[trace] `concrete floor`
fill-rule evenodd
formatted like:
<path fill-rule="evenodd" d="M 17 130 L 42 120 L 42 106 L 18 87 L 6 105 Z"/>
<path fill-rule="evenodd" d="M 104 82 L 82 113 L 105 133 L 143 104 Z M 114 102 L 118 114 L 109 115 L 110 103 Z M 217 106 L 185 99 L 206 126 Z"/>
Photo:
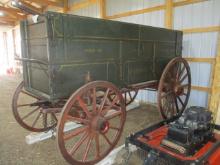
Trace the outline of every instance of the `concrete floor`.
<path fill-rule="evenodd" d="M 23 78 L 16 76 L 0 76 L 0 165 L 61 165 L 65 165 L 67 164 L 60 154 L 56 144 L 56 140 L 51 139 L 31 145 L 25 144 L 25 136 L 30 133 L 18 125 L 13 117 L 11 107 L 12 96 L 14 91 L 16 87 Z M 154 123 L 161 119 L 159 114 L 155 106 L 149 105 L 143 105 L 139 108 L 128 112 L 125 127 L 121 138 L 118 146 L 124 144 L 124 138 L 131 133 L 135 132 L 144 128 L 148 125 Z M 137 158 L 133 157 L 130 162 L 130 164 L 139 164 Z"/>

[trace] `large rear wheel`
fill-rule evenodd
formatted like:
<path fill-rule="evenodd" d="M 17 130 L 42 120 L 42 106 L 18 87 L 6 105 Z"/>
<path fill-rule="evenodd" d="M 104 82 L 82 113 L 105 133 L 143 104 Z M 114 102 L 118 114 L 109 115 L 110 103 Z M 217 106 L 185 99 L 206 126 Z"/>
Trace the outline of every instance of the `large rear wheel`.
<path fill-rule="evenodd" d="M 167 119 L 182 113 L 186 107 L 189 99 L 191 88 L 191 76 L 190 69 L 189 65 L 186 60 L 180 57 L 176 57 L 168 63 L 163 72 L 159 83 L 158 90 L 158 107 L 161 114 L 164 119 Z"/>
<path fill-rule="evenodd" d="M 17 122 L 24 128 L 30 131 L 35 132 L 42 132 L 47 131 L 53 128 L 57 125 L 57 119 L 55 113 L 43 113 L 43 109 L 49 107 L 51 107 L 51 103 L 47 101 L 43 100 L 27 91 L 24 88 L 24 82 L 22 81 L 17 88 L 13 96 L 12 105 L 13 114 Z"/>
<path fill-rule="evenodd" d="M 103 81 L 95 81 L 87 84 L 77 90 L 73 94 L 69 99 L 65 105 L 62 111 L 58 126 L 57 139 L 59 148 L 64 158 L 70 163 L 76 165 L 92 165 L 98 162 L 108 155 L 111 150 L 115 147 L 121 135 L 123 128 L 126 116 L 125 105 L 122 95 L 118 89 L 111 83 Z M 67 123 L 78 124 L 78 127 L 72 130 L 65 132 L 65 126 Z M 109 99 L 111 95 L 115 95 L 113 99 Z"/>

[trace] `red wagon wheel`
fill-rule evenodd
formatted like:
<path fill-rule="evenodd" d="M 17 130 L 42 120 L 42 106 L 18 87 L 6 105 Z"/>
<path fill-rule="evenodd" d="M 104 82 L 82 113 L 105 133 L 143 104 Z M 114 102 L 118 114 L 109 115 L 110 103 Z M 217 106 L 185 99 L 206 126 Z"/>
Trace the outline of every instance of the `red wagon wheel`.
<path fill-rule="evenodd" d="M 126 116 L 124 100 L 119 90 L 111 83 L 103 81 L 95 81 L 87 84 L 82 87 L 75 92 L 73 94 L 69 99 L 65 105 L 62 111 L 61 117 L 59 121 L 57 135 L 58 145 L 63 156 L 69 163 L 77 165 L 92 165 L 98 162 L 104 158 L 115 146 L 119 140 L 122 132 Z M 72 122 L 79 124 L 78 128 L 72 130 L 64 133 L 65 124 Z M 72 115 L 75 114 L 71 111 L 78 111 L 85 115 Z M 114 99 L 110 101 L 109 97 L 111 94 L 115 95 Z M 99 91 L 105 92 L 99 96 Z"/>
<path fill-rule="evenodd" d="M 24 89 L 24 82 L 22 81 L 17 88 L 14 94 L 12 102 L 12 106 L 13 114 L 17 122 L 24 128 L 30 131 L 35 132 L 42 132 L 47 131 L 53 128 L 57 125 L 57 119 L 54 113 L 43 113 L 43 108 L 46 107 L 50 106 L 50 104 L 48 101 L 44 101 L 32 94 L 28 92 Z"/>
<path fill-rule="evenodd" d="M 190 94 L 191 86 L 191 77 L 190 68 L 187 62 L 187 61 L 180 57 L 177 57 L 170 61 L 165 68 L 164 72 L 163 72 L 159 83 L 158 90 L 158 106 L 162 116 L 165 120 L 171 117 L 179 114 L 182 113 L 186 106 L 188 102 Z"/>

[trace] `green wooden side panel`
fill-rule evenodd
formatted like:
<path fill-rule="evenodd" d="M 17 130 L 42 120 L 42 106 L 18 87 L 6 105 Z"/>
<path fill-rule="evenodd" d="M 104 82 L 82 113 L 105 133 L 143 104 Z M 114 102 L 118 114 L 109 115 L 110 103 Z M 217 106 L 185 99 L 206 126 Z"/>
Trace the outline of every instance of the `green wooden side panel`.
<path fill-rule="evenodd" d="M 35 94 L 53 101 L 62 98 L 67 98 L 77 89 L 85 84 L 85 76 L 90 73 L 92 80 L 104 80 L 112 82 L 120 88 L 126 87 L 128 85 L 153 80 L 159 80 L 165 65 L 173 58 L 181 55 L 182 43 L 182 32 L 140 25 L 100 19 L 48 12 L 44 17 L 40 17 L 36 24 L 29 20 L 21 22 L 22 50 L 22 58 L 39 60 L 36 62 L 23 62 L 24 70 L 24 79 L 26 89 Z M 44 62 L 39 64 L 39 61 Z"/>

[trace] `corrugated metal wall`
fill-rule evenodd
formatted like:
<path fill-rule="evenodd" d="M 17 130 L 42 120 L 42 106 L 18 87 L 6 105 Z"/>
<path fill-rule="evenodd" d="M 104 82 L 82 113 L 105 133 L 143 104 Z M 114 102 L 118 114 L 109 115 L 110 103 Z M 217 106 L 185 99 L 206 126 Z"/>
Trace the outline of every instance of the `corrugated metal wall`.
<path fill-rule="evenodd" d="M 218 0 L 205 1 L 205 2 L 188 5 L 180 7 L 176 7 L 174 10 L 174 29 L 183 29 L 201 27 L 205 27 L 216 26 L 220 25 L 220 1 Z M 209 32 L 207 33 L 198 33 L 184 34 L 183 41 L 183 52 L 182 50 L 183 57 L 203 57 L 211 58 L 216 56 L 217 44 L 217 40 L 218 32 Z M 192 85 L 206 87 L 211 87 L 211 79 L 212 65 L 209 63 L 190 63 L 192 78 Z M 190 98 L 189 105 L 196 105 L 207 106 L 208 102 L 208 93 L 206 92 L 197 91 L 193 90 Z"/>
<path fill-rule="evenodd" d="M 100 8 L 98 3 L 96 3 L 92 5 L 79 10 L 74 11 L 70 12 L 69 13 L 82 16 L 86 16 L 91 17 L 100 18 Z M 73 5 L 79 2 L 82 2 L 82 0 L 69 0 L 69 6 Z"/>
<path fill-rule="evenodd" d="M 220 0 L 210 0 L 208 1 L 174 8 L 174 29 L 184 29 L 189 28 L 202 27 L 215 26 L 220 25 Z M 216 53 L 217 38 L 218 32 L 210 32 L 208 33 L 198 33 L 184 34 L 183 41 L 183 53 L 182 51 L 184 57 L 215 57 Z M 106 0 L 106 4 L 107 8 L 106 11 L 108 16 L 121 13 L 155 6 L 164 4 L 166 0 L 117 0 L 117 4 L 115 0 Z M 153 12 L 125 17 L 115 19 L 119 21 L 135 23 L 159 27 L 164 27 L 164 10 L 162 10 Z M 210 87 L 211 85 L 210 79 L 211 73 L 211 64 L 205 63 L 190 63 L 191 70 L 192 74 L 192 85 L 197 86 Z M 192 90 L 189 105 L 194 105 L 207 106 L 208 102 L 208 93 L 200 91 Z M 93 17 L 100 17 L 98 3 L 88 7 L 71 13 L 74 14 Z M 139 100 L 151 102 L 156 103 L 156 93 L 151 91 L 147 92 L 142 90 L 138 95 Z M 75 0 L 74 2 L 81 1 L 79 0 Z"/>

